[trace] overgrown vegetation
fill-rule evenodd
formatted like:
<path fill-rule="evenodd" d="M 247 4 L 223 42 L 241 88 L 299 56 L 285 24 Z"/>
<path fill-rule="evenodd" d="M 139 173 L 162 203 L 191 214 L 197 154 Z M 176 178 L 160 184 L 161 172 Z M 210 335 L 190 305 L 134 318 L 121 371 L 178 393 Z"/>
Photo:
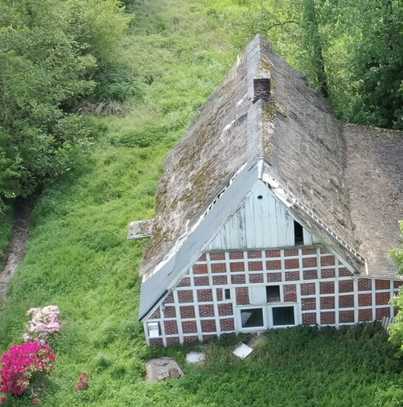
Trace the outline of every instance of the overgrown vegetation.
<path fill-rule="evenodd" d="M 399 311 L 395 318 L 394 323 L 391 327 L 391 339 L 400 349 L 403 355 L 403 291 L 401 291 L 399 297 L 395 299 L 395 305 Z M 393 256 L 399 269 L 399 273 L 403 275 L 403 245 L 393 251 Z M 403 241 L 403 220 L 400 224 L 402 239 Z"/>
<path fill-rule="evenodd" d="M 183 365 L 186 349 L 150 350 L 145 345 L 141 324 L 137 320 L 139 288 L 138 266 L 145 242 L 126 242 L 127 224 L 129 220 L 153 217 L 155 191 L 165 155 L 182 134 L 196 111 L 221 80 L 241 47 L 257 31 L 266 33 L 280 53 L 286 56 L 293 65 L 300 68 L 305 66 L 306 50 L 300 47 L 300 19 L 291 2 L 216 0 L 193 1 L 187 0 L 127 0 L 126 5 L 135 18 L 125 41 L 124 60 L 128 61 L 129 71 L 136 72 L 135 93 L 126 103 L 129 114 L 123 117 L 109 116 L 94 119 L 101 133 L 84 159 L 43 192 L 34 211 L 28 252 L 13 281 L 7 302 L 0 306 L 0 351 L 5 351 L 11 343 L 20 341 L 28 308 L 56 304 L 60 307 L 64 327 L 54 347 L 59 359 L 45 391 L 41 396 L 43 406 L 186 406 L 341 406 L 396 407 L 402 405 L 402 365 L 381 329 L 372 326 L 338 331 L 302 329 L 268 333 L 268 342 L 250 359 L 239 363 L 230 356 L 231 340 L 208 346 L 209 362 L 205 368 L 186 367 L 184 380 L 150 386 L 143 384 L 144 360 L 161 353 L 175 356 Z M 346 45 L 349 39 L 340 27 L 339 41 L 323 47 L 325 63 L 334 53 L 339 75 L 328 75 L 330 93 L 336 106 L 341 107 L 351 89 L 340 86 L 348 83 Z M 92 97 L 108 99 L 116 90 L 101 86 L 98 94 L 95 84 L 87 102 L 92 103 Z M 81 373 L 89 373 L 89 390 L 78 393 L 73 389 Z M 110 59 L 103 74 L 97 72 L 97 77 L 114 75 Z M 318 16 L 321 37 L 330 38 L 321 22 L 322 11 Z M 30 402 L 27 397 L 11 405 L 23 406 Z M 335 97 L 338 79 L 341 90 Z M 117 87 L 127 82 L 117 79 Z M 64 114 L 71 115 L 71 104 Z M 78 31 L 81 39 L 89 35 Z M 107 33 L 108 25 L 99 24 Z M 83 30 L 89 27 L 82 19 Z M 89 80 L 98 83 L 94 75 Z M 93 7 L 102 3 L 94 0 Z M 113 81 L 105 81 L 112 87 Z"/>
<path fill-rule="evenodd" d="M 209 14 L 224 25 L 232 35 L 236 44 L 244 44 L 245 40 L 257 32 L 263 33 L 272 41 L 274 48 L 294 66 L 306 74 L 311 83 L 329 97 L 339 117 L 347 121 L 384 127 L 403 129 L 403 94 L 402 89 L 403 49 L 402 33 L 403 21 L 403 3 L 398 0 L 367 0 L 345 1 L 313 0 L 208 0 Z"/>
<path fill-rule="evenodd" d="M 120 7 L 118 0 L 105 0 L 101 2 L 94 0 L 44 0 L 40 2 L 29 0 L 16 2 L 1 0 L 0 35 L 0 204 L 6 199 L 29 196 L 39 188 L 68 170 L 74 160 L 97 130 L 88 119 L 76 113 L 82 101 L 105 99 L 112 100 L 126 98 L 130 93 L 125 87 L 129 79 L 128 69 L 122 61 L 122 44 L 130 19 Z"/>
<path fill-rule="evenodd" d="M 11 238 L 12 230 L 13 216 L 11 208 L 9 207 L 4 207 L 3 211 L 0 211 L 0 270 L 2 270 L 4 264 L 6 259 L 7 249 Z"/>

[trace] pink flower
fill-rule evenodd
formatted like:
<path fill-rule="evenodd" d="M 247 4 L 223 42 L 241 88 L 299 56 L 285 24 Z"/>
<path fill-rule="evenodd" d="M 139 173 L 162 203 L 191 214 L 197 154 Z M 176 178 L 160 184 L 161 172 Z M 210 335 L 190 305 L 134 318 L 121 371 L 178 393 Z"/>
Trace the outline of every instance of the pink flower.
<path fill-rule="evenodd" d="M 30 309 L 26 314 L 32 318 L 27 325 L 27 330 L 24 336 L 24 340 L 30 340 L 33 338 L 41 338 L 46 339 L 50 335 L 60 332 L 61 328 L 60 317 L 60 312 L 58 307 L 54 305 L 50 305 L 42 308 L 34 308 Z"/>
<path fill-rule="evenodd" d="M 0 371 L 0 392 L 17 396 L 21 396 L 29 387 L 32 376 L 37 373 L 48 373 L 53 368 L 56 357 L 49 345 L 40 343 L 38 340 L 31 342 L 26 342 L 22 344 L 12 346 L 8 351 L 4 353 L 1 359 L 2 367 Z"/>

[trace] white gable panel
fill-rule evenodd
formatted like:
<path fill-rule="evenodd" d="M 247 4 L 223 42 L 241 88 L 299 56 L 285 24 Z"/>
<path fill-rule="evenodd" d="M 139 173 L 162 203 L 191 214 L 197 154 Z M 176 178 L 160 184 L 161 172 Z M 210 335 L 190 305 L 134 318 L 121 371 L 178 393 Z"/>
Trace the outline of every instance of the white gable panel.
<path fill-rule="evenodd" d="M 243 201 L 241 207 L 228 220 L 219 230 L 208 246 L 208 250 L 221 249 L 238 249 L 242 248 L 247 249 L 273 247 L 290 246 L 294 245 L 294 219 L 289 213 L 285 205 L 277 199 L 267 186 L 262 181 L 257 181 L 250 192 Z M 305 244 L 312 244 L 314 240 L 308 231 L 304 230 L 304 240 Z"/>

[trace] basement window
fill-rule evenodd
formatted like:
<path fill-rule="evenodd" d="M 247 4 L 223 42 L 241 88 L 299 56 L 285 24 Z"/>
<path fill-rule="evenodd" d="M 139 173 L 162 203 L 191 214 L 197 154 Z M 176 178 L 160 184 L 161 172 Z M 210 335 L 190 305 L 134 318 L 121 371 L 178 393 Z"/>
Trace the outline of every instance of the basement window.
<path fill-rule="evenodd" d="M 271 286 L 266 286 L 266 297 L 267 303 L 275 302 L 279 302 L 281 301 L 280 292 L 280 286 L 278 285 L 275 285 Z"/>
<path fill-rule="evenodd" d="M 148 322 L 147 324 L 148 334 L 149 339 L 161 337 L 160 336 L 160 326 L 158 322 Z"/>
<path fill-rule="evenodd" d="M 272 309 L 273 321 L 273 326 L 284 326 L 295 325 L 294 307 L 292 306 L 287 306 L 285 307 L 273 307 Z"/>
<path fill-rule="evenodd" d="M 304 241 L 303 234 L 303 228 L 301 224 L 294 220 L 294 233 L 295 245 L 303 245 Z"/>
<path fill-rule="evenodd" d="M 248 309 L 242 309 L 241 312 L 241 322 L 242 328 L 251 328 L 264 327 L 263 314 L 263 309 L 261 308 L 252 308 Z"/>

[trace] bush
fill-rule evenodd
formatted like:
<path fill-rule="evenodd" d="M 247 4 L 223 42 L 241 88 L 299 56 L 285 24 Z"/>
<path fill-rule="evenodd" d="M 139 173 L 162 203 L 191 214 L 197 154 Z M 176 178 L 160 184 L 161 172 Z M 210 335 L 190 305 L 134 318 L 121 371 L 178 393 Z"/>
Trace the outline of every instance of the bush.
<path fill-rule="evenodd" d="M 1 361 L 2 363 L 0 392 L 14 396 L 21 396 L 26 392 L 33 380 L 37 375 L 49 373 L 53 368 L 56 357 L 49 345 L 34 341 L 12 346 L 8 351 L 3 354 Z"/>
<path fill-rule="evenodd" d="M 75 158 L 95 132 L 91 121 L 76 113 L 85 100 L 110 99 L 121 102 L 133 94 L 134 90 L 132 73 L 121 60 L 124 39 L 130 19 L 123 11 L 118 0 L 71 0 L 67 1 L 53 0 L 11 2 L 0 0 L 1 15 L 0 24 L 0 99 L 0 203 L 8 198 L 25 197 L 29 196 L 53 179 L 68 171 Z"/>
<path fill-rule="evenodd" d="M 26 332 L 24 335 L 24 340 L 26 341 L 42 339 L 42 340 L 46 340 L 50 337 L 60 332 L 61 328 L 60 316 L 60 312 L 58 306 L 51 305 L 41 308 L 31 308 L 27 313 L 31 318 L 27 325 Z"/>

